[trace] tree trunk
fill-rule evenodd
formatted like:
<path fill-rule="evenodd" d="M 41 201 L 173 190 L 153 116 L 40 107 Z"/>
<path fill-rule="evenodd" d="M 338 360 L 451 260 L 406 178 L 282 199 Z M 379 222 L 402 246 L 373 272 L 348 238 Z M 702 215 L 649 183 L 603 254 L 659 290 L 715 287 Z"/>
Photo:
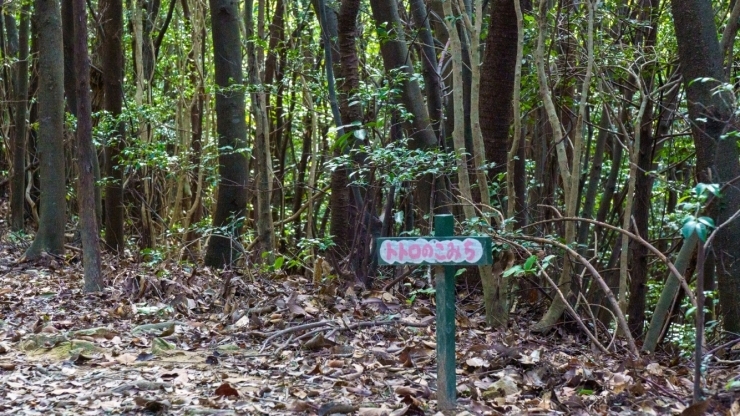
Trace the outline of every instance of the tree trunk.
<path fill-rule="evenodd" d="M 647 106 L 640 121 L 640 145 L 638 150 L 633 212 L 635 233 L 648 240 L 649 234 L 649 216 L 650 212 L 653 181 L 653 177 L 650 173 L 653 169 L 653 157 L 655 144 L 653 132 L 653 105 L 651 101 Z M 634 337 L 641 337 L 644 328 L 648 274 L 648 251 L 646 247 L 633 240 L 630 244 L 630 274 L 629 301 L 627 311 L 629 318 L 629 327 Z M 646 49 L 653 48 L 656 41 L 659 12 L 657 0 L 642 0 L 636 9 L 637 21 L 645 23 L 637 33 L 635 44 Z M 642 77 L 643 94 L 650 94 L 653 88 L 653 74 L 656 65 L 646 65 L 644 74 L 637 74 Z"/>
<path fill-rule="evenodd" d="M 360 78 L 358 69 L 359 63 L 356 48 L 356 23 L 360 5 L 360 0 L 346 0 L 341 3 L 336 23 L 338 54 L 338 61 L 332 60 L 340 75 L 338 101 L 342 124 L 346 126 L 355 122 L 360 123 L 362 119 L 362 107 L 358 104 L 349 106 L 350 97 L 358 91 Z M 349 168 L 342 166 L 332 171 L 330 179 L 331 183 L 330 205 L 331 209 L 330 232 L 334 237 L 335 245 L 332 250 L 335 262 L 347 256 L 355 240 L 354 231 L 354 225 L 356 218 L 356 204 L 352 204 L 352 197 L 349 182 Z M 335 157 L 348 150 L 354 142 L 353 138 L 348 138 L 348 144 L 342 149 L 337 149 L 333 152 Z M 329 13 L 333 12 L 324 5 L 326 20 L 330 20 Z M 321 24 L 328 31 L 330 27 L 327 21 Z M 326 2 L 319 1 L 321 6 Z"/>
<path fill-rule="evenodd" d="M 101 47 L 102 57 L 104 92 L 104 108 L 114 120 L 114 129 L 107 138 L 107 143 L 104 150 L 105 158 L 105 174 L 107 178 L 105 193 L 105 243 L 113 252 L 121 253 L 125 247 L 123 192 L 123 168 L 119 163 L 120 155 L 123 149 L 125 130 L 124 122 L 120 119 L 123 102 L 123 91 L 122 87 L 124 72 L 122 41 L 123 33 L 123 9 L 122 0 L 101 0 L 100 5 L 104 36 Z"/>
<path fill-rule="evenodd" d="M 255 185 L 257 197 L 257 228 L 258 254 L 266 255 L 265 259 L 269 265 L 274 264 L 275 236 L 273 224 L 271 204 L 273 174 L 272 169 L 272 159 L 270 150 L 269 131 L 269 124 L 266 100 L 264 89 L 258 88 L 251 95 L 251 103 L 252 111 L 255 122 L 255 137 L 253 151 L 256 159 L 255 180 Z M 253 87 L 261 87 L 263 83 L 263 77 L 259 70 L 264 61 L 264 52 L 261 47 L 250 41 L 247 46 L 249 75 L 249 82 Z M 255 33 L 254 28 L 255 23 L 259 28 L 264 26 L 264 0 L 259 0 L 257 22 L 253 20 L 252 5 L 252 0 L 248 0 L 245 5 L 245 17 L 246 35 L 248 39 L 252 39 Z M 257 36 L 261 38 L 261 29 L 258 30 Z"/>
<path fill-rule="evenodd" d="M 102 290 L 104 286 L 103 277 L 101 273 L 101 265 L 98 222 L 96 212 L 94 169 L 97 161 L 92 142 L 92 129 L 90 87 L 90 69 L 87 45 L 87 13 L 85 0 L 72 0 L 74 23 L 74 45 L 75 51 L 74 64 L 76 74 L 77 114 L 77 161 L 79 170 L 78 189 L 79 211 L 83 252 L 83 258 L 85 282 L 84 292 L 93 292 Z"/>
<path fill-rule="evenodd" d="M 729 91 L 722 89 L 714 91 L 716 86 L 725 79 L 722 62 L 722 53 L 719 45 L 711 1 L 705 0 L 672 0 L 673 16 L 683 79 L 686 86 L 689 113 L 697 154 L 697 174 L 699 182 L 724 184 L 740 176 L 736 135 L 726 133 L 734 128 L 733 110 L 730 105 L 734 99 Z M 740 303 L 736 302 L 740 294 L 740 261 L 738 257 L 737 242 L 740 238 L 740 221 L 736 220 L 718 230 L 712 249 L 715 255 L 720 304 L 724 317 L 723 322 L 725 331 L 740 334 Z M 728 220 L 740 207 L 740 189 L 736 185 L 723 188 L 721 199 L 713 204 L 712 211 L 717 227 Z M 705 82 L 696 81 L 700 78 L 713 80 Z"/>
<path fill-rule="evenodd" d="M 18 61 L 15 67 L 15 86 L 14 90 L 15 100 L 15 133 L 13 141 L 13 166 L 11 180 L 11 215 L 10 228 L 14 231 L 22 231 L 24 227 L 26 149 L 27 117 L 29 57 L 30 4 L 25 4 L 21 11 L 18 50 Z"/>
<path fill-rule="evenodd" d="M 66 100 L 67 111 L 76 117 L 77 113 L 76 75 L 74 68 L 74 22 L 71 1 L 62 0 L 61 4 L 62 22 L 62 33 L 64 56 L 64 89 Z"/>
<path fill-rule="evenodd" d="M 443 101 L 442 92 L 444 87 L 441 76 L 438 71 L 434 40 L 430 24 L 430 14 L 425 4 L 424 0 L 411 0 L 410 5 L 411 11 L 418 34 L 418 41 L 420 42 L 422 75 L 424 77 L 425 93 L 427 100 L 427 110 L 434 130 L 437 137 L 441 140 L 444 138 L 442 133 L 443 107 Z M 358 0 L 351 0 L 358 3 Z"/>
<path fill-rule="evenodd" d="M 38 113 L 39 122 L 37 139 L 40 177 L 40 212 L 39 229 L 31 246 L 25 253 L 25 257 L 30 260 L 38 257 L 43 252 L 59 255 L 64 255 L 64 240 L 66 204 L 64 137 L 64 60 L 62 38 L 62 24 L 58 0 L 35 0 L 35 15 L 39 46 L 38 61 L 39 80 Z"/>
<path fill-rule="evenodd" d="M 246 145 L 245 99 L 242 87 L 242 64 L 241 41 L 237 3 L 227 0 L 209 0 L 211 19 L 216 83 L 219 88 L 216 97 L 217 130 L 219 153 L 219 176 L 218 193 L 212 226 L 227 228 L 212 234 L 206 250 L 205 265 L 213 267 L 224 267 L 230 265 L 241 254 L 237 248 L 246 207 L 246 191 L 248 176 L 248 160 L 243 152 Z"/>
<path fill-rule="evenodd" d="M 480 114 L 480 125 L 484 139 L 486 161 L 495 165 L 489 170 L 489 177 L 494 181 L 497 174 L 506 172 L 507 152 L 510 147 L 509 140 L 509 131 L 512 120 L 512 102 L 517 49 L 517 20 L 514 5 L 514 0 L 492 0 L 490 15 L 491 22 L 486 41 L 486 52 L 481 71 L 480 94 L 480 108 L 485 109 Z"/>

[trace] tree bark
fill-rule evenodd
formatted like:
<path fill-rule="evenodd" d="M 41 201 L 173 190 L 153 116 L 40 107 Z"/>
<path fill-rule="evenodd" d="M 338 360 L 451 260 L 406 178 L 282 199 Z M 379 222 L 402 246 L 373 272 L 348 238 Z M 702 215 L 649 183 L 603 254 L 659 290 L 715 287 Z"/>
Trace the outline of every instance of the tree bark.
<path fill-rule="evenodd" d="M 340 75 L 341 79 L 338 83 L 338 103 L 342 122 L 345 126 L 362 121 L 362 108 L 359 104 L 349 105 L 351 95 L 356 93 L 359 86 L 359 61 L 356 49 L 356 23 L 360 5 L 360 0 L 343 0 L 336 18 L 337 42 L 338 61 L 332 60 Z M 355 240 L 354 225 L 356 218 L 356 204 L 352 204 L 352 197 L 349 182 L 349 168 L 342 166 L 334 170 L 330 175 L 331 186 L 330 207 L 331 211 L 330 226 L 330 232 L 334 237 L 335 246 L 331 249 L 336 261 L 348 255 Z M 328 21 L 333 10 L 325 6 L 323 1 L 319 1 L 320 5 L 324 7 L 324 14 L 326 22 L 321 23 L 325 30 L 330 30 L 331 25 Z M 347 151 L 354 143 L 354 137 L 350 137 L 343 149 L 334 149 L 334 157 L 339 156 L 343 151 Z M 341 130 L 346 133 L 346 129 Z"/>
<path fill-rule="evenodd" d="M 66 99 L 67 110 L 76 117 L 77 113 L 76 76 L 74 68 L 74 22 L 71 1 L 61 1 L 62 25 L 62 35 L 64 55 L 64 88 Z"/>
<path fill-rule="evenodd" d="M 249 81 L 256 91 L 251 94 L 251 104 L 253 117 L 255 121 L 255 137 L 253 151 L 256 159 L 255 180 L 255 185 L 257 196 L 257 235 L 259 254 L 263 255 L 269 265 L 274 264 L 275 248 L 275 234 L 273 224 L 271 203 L 273 174 L 269 135 L 269 126 L 265 93 L 263 87 L 263 77 L 259 70 L 264 61 L 264 51 L 254 42 L 249 42 L 247 46 L 248 59 Z M 246 35 L 249 40 L 255 36 L 254 26 L 262 28 L 264 24 L 264 0 L 259 0 L 257 21 L 253 20 L 252 5 L 252 0 L 248 0 L 245 5 L 245 17 Z M 257 36 L 262 37 L 259 28 Z"/>
<path fill-rule="evenodd" d="M 653 132 L 653 103 L 649 101 L 640 121 L 640 145 L 638 151 L 633 212 L 635 233 L 647 239 L 649 235 L 649 219 L 653 182 L 653 177 L 650 173 L 653 169 L 653 158 L 655 143 Z M 643 245 L 632 241 L 630 245 L 631 259 L 628 313 L 629 317 L 628 324 L 633 337 L 641 337 L 644 328 L 648 274 L 648 249 Z M 638 5 L 636 10 L 637 20 L 644 23 L 634 43 L 644 49 L 652 49 L 656 43 L 659 18 L 659 0 L 642 0 Z M 650 94 L 653 88 L 653 74 L 656 65 L 647 65 L 642 75 L 643 94 Z"/>
<path fill-rule="evenodd" d="M 104 286 L 101 265 L 98 222 L 96 212 L 94 169 L 97 160 L 92 142 L 92 129 L 90 87 L 90 68 L 87 45 L 87 13 L 85 0 L 72 0 L 74 23 L 74 45 L 75 51 L 74 64 L 76 75 L 77 113 L 77 161 L 79 170 L 78 189 L 79 211 L 83 252 L 83 257 L 85 284 L 84 288 L 85 292 L 94 292 L 102 290 Z"/>
<path fill-rule="evenodd" d="M 245 99 L 242 83 L 242 64 L 241 41 L 237 3 L 230 0 L 209 0 L 211 19 L 216 83 L 219 89 L 216 95 L 216 108 L 219 155 L 219 176 L 218 193 L 213 220 L 213 227 L 225 227 L 226 229 L 213 234 L 210 239 L 206 250 L 205 265 L 213 267 L 227 267 L 241 254 L 237 247 L 246 208 L 246 194 L 248 175 L 248 161 L 244 153 L 246 141 Z"/>
<path fill-rule="evenodd" d="M 722 61 L 722 52 L 719 45 L 711 1 L 706 0 L 672 0 L 674 26 L 677 38 L 679 59 L 686 90 L 689 113 L 697 154 L 697 174 L 699 182 L 724 184 L 740 176 L 740 164 L 738 160 L 737 137 L 733 134 L 725 134 L 731 130 L 735 132 L 733 110 L 730 105 L 734 99 L 729 91 L 722 89 L 715 91 L 715 87 L 725 79 Z M 740 294 L 740 260 L 737 249 L 737 242 L 740 237 L 740 221 L 734 220 L 719 230 L 712 249 L 715 253 L 717 277 L 720 289 L 719 296 L 720 306 L 724 315 L 723 324 L 726 331 L 736 334 L 740 333 L 740 303 L 736 302 Z M 724 224 L 740 207 L 740 189 L 736 186 L 724 187 L 721 199 L 713 204 L 711 213 L 717 225 Z M 714 80 L 703 82 L 696 80 L 701 78 Z"/>
<path fill-rule="evenodd" d="M 105 174 L 107 178 L 105 193 L 105 243 L 114 252 L 121 253 L 125 247 L 123 192 L 123 169 L 119 164 L 119 158 L 124 146 L 125 124 L 120 118 L 123 104 L 123 94 L 124 58 L 122 46 L 123 28 L 123 9 L 122 0 L 101 0 L 100 5 L 104 36 L 101 47 L 102 57 L 104 92 L 104 109 L 114 121 L 114 130 L 109 133 L 104 151 L 105 161 Z"/>
<path fill-rule="evenodd" d="M 40 179 L 40 214 L 39 229 L 31 246 L 25 253 L 26 259 L 35 259 L 43 252 L 59 255 L 64 255 L 64 235 L 66 219 L 66 202 L 64 140 L 64 60 L 62 37 L 62 24 L 58 0 L 35 0 L 35 16 L 38 35 L 39 52 L 38 57 L 39 85 L 38 106 L 38 118 L 39 122 L 37 139 Z"/>
<path fill-rule="evenodd" d="M 14 90 L 15 100 L 15 134 L 13 140 L 13 166 L 11 180 L 11 215 L 10 228 L 14 231 L 22 231 L 24 227 L 26 160 L 26 146 L 28 94 L 29 58 L 30 5 L 26 4 L 22 7 L 18 40 L 18 59 L 15 69 L 15 86 Z"/>
<path fill-rule="evenodd" d="M 424 0 L 410 0 L 410 6 L 411 12 L 418 35 L 418 41 L 420 45 L 422 74 L 424 78 L 425 90 L 425 95 L 427 99 L 427 110 L 434 130 L 437 137 L 441 140 L 444 139 L 442 125 L 444 107 L 442 93 L 444 87 L 441 76 L 438 71 L 434 40 L 430 22 L 430 14 Z M 354 2 L 359 2 L 356 0 L 351 0 Z"/>
<path fill-rule="evenodd" d="M 507 152 L 510 148 L 509 139 L 509 131 L 512 120 L 512 102 L 517 49 L 517 20 L 514 5 L 514 0 L 493 0 L 491 4 L 490 17 L 491 21 L 486 42 L 486 52 L 481 71 L 480 94 L 480 108 L 485 109 L 480 114 L 480 125 L 484 140 L 486 161 L 495 165 L 489 170 L 489 178 L 494 179 L 500 173 L 506 172 Z"/>

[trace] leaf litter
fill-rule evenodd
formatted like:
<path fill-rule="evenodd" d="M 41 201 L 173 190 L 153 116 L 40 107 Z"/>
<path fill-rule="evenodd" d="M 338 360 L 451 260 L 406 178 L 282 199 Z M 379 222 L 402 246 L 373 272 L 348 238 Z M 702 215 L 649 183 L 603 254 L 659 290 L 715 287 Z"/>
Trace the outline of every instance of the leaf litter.
<path fill-rule="evenodd" d="M 0 262 L 0 413 L 45 414 L 136 414 L 140 413 L 196 415 L 265 414 L 349 414 L 367 416 L 436 415 L 436 352 L 433 296 L 418 296 L 411 300 L 395 290 L 365 290 L 351 286 L 338 288 L 336 279 L 315 286 L 311 280 L 298 275 L 221 272 L 169 263 L 152 268 L 125 259 L 105 258 L 110 288 L 97 295 L 83 295 L 80 263 L 46 259 L 45 264 L 15 263 L 7 246 Z M 457 415 L 659 415 L 740 414 L 740 362 L 717 354 L 708 361 L 705 385 L 709 400 L 691 406 L 692 372 L 690 360 L 666 354 L 630 358 L 623 349 L 607 355 L 594 351 L 576 328 L 567 327 L 545 337 L 526 331 L 536 314 L 526 310 L 515 316 L 506 332 L 491 330 L 484 325 L 479 296 L 466 294 L 457 309 Z"/>

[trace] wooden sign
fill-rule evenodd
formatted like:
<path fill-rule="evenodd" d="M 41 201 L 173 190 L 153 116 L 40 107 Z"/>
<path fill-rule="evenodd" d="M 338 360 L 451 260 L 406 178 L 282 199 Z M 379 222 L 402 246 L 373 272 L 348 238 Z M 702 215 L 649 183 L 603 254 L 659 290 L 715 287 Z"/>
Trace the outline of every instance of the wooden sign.
<path fill-rule="evenodd" d="M 434 216 L 435 237 L 415 237 L 381 238 L 377 240 L 378 263 L 382 265 L 435 265 L 436 294 L 437 389 L 437 400 L 438 408 L 443 411 L 454 410 L 456 406 L 455 317 L 455 284 L 456 266 L 479 265 L 487 265 L 492 264 L 491 238 L 475 236 L 453 236 L 454 226 L 454 219 L 452 215 L 447 214 Z"/>
<path fill-rule="evenodd" d="M 377 242 L 378 246 L 379 264 L 384 265 L 402 265 L 406 264 L 429 265 L 478 265 L 491 264 L 491 239 L 487 237 L 469 236 L 471 237 L 418 237 L 396 238 L 379 238 Z"/>

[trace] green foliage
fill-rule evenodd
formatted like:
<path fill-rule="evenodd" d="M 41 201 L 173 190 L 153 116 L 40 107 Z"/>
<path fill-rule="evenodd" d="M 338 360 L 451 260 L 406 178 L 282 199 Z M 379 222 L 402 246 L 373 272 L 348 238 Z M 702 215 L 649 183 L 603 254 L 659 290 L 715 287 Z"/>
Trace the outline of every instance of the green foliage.
<path fill-rule="evenodd" d="M 712 184 L 698 183 L 693 190 L 693 198 L 685 202 L 682 202 L 681 207 L 685 210 L 689 212 L 682 221 L 681 233 L 684 239 L 688 238 L 694 231 L 702 242 L 706 241 L 709 232 L 715 228 L 714 220 L 710 217 L 702 216 L 698 216 L 698 212 L 700 211 L 711 195 L 720 198 L 720 188 L 718 184 Z"/>
<path fill-rule="evenodd" d="M 538 264 L 538 258 L 536 255 L 532 255 L 521 265 L 516 265 L 510 268 L 503 273 L 503 277 L 509 277 L 513 276 L 517 277 L 527 275 L 540 275 L 541 270 L 545 270 L 549 267 L 556 256 L 554 255 L 549 255 L 545 257 Z"/>

